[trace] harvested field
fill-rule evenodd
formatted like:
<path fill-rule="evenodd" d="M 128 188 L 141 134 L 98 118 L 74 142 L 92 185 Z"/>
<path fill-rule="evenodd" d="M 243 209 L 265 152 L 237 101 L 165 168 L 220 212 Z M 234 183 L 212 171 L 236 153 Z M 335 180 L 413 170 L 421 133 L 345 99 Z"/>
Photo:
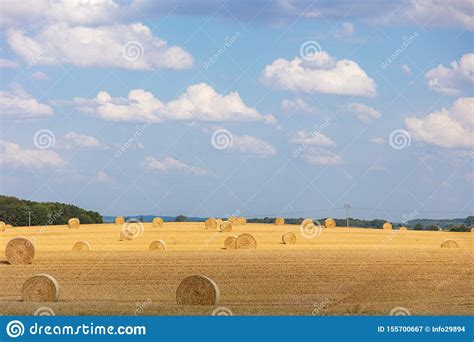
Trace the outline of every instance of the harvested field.
<path fill-rule="evenodd" d="M 32 315 L 39 306 L 48 306 L 58 315 L 210 315 L 216 307 L 180 305 L 176 304 L 176 291 L 182 279 L 196 274 L 205 275 L 216 283 L 220 291 L 220 306 L 226 307 L 235 315 L 386 315 L 395 307 L 405 307 L 414 315 L 468 315 L 474 312 L 472 259 L 474 234 L 470 233 L 433 232 L 346 228 L 324 229 L 318 237 L 303 238 L 298 225 L 250 224 L 234 227 L 231 234 L 204 229 L 204 223 L 166 223 L 159 230 L 153 229 L 151 223 L 145 223 L 143 234 L 130 241 L 119 241 L 122 225 L 111 224 L 93 225 L 82 224 L 80 229 L 70 229 L 65 226 L 23 227 L 7 230 L 0 235 L 0 248 L 4 251 L 8 240 L 18 236 L 27 237 L 35 243 L 36 256 L 31 265 L 9 265 L 3 253 L 0 265 L 1 315 Z M 59 302 L 38 303 L 21 302 L 21 289 L 26 280 L 34 275 L 46 273 L 55 278 L 61 289 Z M 224 241 L 228 236 L 249 233 L 257 240 L 257 249 L 240 250 L 236 249 L 224 250 Z M 71 247 L 79 240 L 88 241 L 94 249 L 86 253 L 74 253 Z M 159 253 L 148 249 L 153 240 L 164 240 L 167 250 Z M 286 245 L 282 243 L 282 234 L 289 231 L 294 232 L 298 238 L 295 244 Z M 455 240 L 459 248 L 440 248 L 445 240 Z"/>

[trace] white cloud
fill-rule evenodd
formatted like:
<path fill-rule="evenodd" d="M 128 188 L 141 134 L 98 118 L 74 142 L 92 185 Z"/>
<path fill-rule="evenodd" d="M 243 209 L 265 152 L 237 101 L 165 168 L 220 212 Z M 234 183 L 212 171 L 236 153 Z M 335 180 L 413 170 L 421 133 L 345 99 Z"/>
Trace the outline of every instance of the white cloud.
<path fill-rule="evenodd" d="M 411 69 L 407 64 L 403 64 L 402 66 L 401 64 L 401 70 L 402 70 L 404 74 L 409 75 L 413 74 L 412 73 L 412 70 Z"/>
<path fill-rule="evenodd" d="M 344 163 L 343 158 L 339 155 L 335 153 L 322 148 L 311 147 L 305 149 L 302 154 L 302 158 L 309 163 L 315 165 L 340 165 Z"/>
<path fill-rule="evenodd" d="M 55 151 L 35 149 L 23 149 L 17 144 L 10 142 L 0 141 L 0 164 L 13 167 L 21 167 L 37 169 L 44 168 L 51 168 L 61 166 L 65 164 L 65 162 Z"/>
<path fill-rule="evenodd" d="M 39 102 L 29 94 L 19 87 L 18 87 L 12 92 L 0 91 L 0 118 L 13 119 L 25 119 L 49 116 L 53 115 L 53 110 L 50 106 Z"/>
<path fill-rule="evenodd" d="M 380 137 L 375 137 L 370 140 L 372 143 L 381 145 L 386 143 L 386 140 L 384 138 Z"/>
<path fill-rule="evenodd" d="M 47 74 L 43 72 L 37 71 L 39 72 L 34 72 L 32 73 L 32 77 L 37 80 L 48 80 L 49 78 Z"/>
<path fill-rule="evenodd" d="M 470 53 L 462 56 L 459 62 L 453 61 L 451 63 L 451 68 L 447 68 L 442 65 L 439 65 L 435 68 L 428 71 L 425 75 L 428 81 L 428 84 L 430 88 L 445 95 L 458 96 L 463 93 L 463 88 L 473 87 L 474 81 L 474 53 Z"/>
<path fill-rule="evenodd" d="M 335 142 L 330 138 L 319 132 L 310 132 L 310 133 L 303 131 L 298 131 L 294 137 L 290 139 L 290 143 L 297 144 L 305 145 L 305 146 L 309 145 L 324 146 L 331 147 L 336 146 Z"/>
<path fill-rule="evenodd" d="M 271 64 L 266 66 L 261 76 L 263 81 L 268 84 L 274 86 L 287 90 L 298 92 L 317 93 L 347 95 L 355 95 L 372 97 L 376 95 L 376 86 L 374 80 L 369 77 L 359 66 L 356 62 L 345 59 L 336 61 L 323 50 L 311 60 L 306 60 L 296 57 L 291 61 L 281 58 L 276 60 Z"/>
<path fill-rule="evenodd" d="M 34 35 L 28 35 L 21 29 L 11 29 L 7 31 L 7 40 L 12 50 L 26 61 L 28 65 L 46 65 L 69 64 L 81 67 L 114 67 L 139 70 L 150 70 L 162 68 L 181 69 L 192 67 L 193 59 L 189 53 L 177 46 L 169 46 L 166 41 L 154 36 L 149 28 L 141 23 L 126 25 L 102 26 L 93 28 L 80 26 L 73 27 L 64 22 L 50 24 Z"/>
<path fill-rule="evenodd" d="M 360 121 L 364 123 L 368 123 L 373 120 L 380 118 L 381 115 L 380 112 L 373 108 L 367 105 L 360 103 L 351 103 L 346 106 L 346 107 L 349 112 L 353 115 L 357 117 Z"/>
<path fill-rule="evenodd" d="M 309 113 L 317 111 L 314 108 L 307 104 L 304 100 L 300 98 L 296 98 L 295 100 L 284 99 L 281 104 L 280 108 L 285 111 L 300 111 Z"/>
<path fill-rule="evenodd" d="M 93 181 L 97 183 L 106 183 L 114 181 L 115 179 L 106 173 L 105 171 L 101 170 L 94 176 Z"/>
<path fill-rule="evenodd" d="M 18 64 L 14 61 L 8 60 L 1 58 L 0 59 L 0 68 L 14 68 L 18 66 Z"/>
<path fill-rule="evenodd" d="M 263 140 L 253 136 L 246 135 L 242 136 L 234 135 L 232 144 L 228 149 L 252 154 L 263 157 L 266 157 L 276 155 L 277 152 L 274 146 L 267 142 Z"/>
<path fill-rule="evenodd" d="M 95 137 L 83 134 L 79 134 L 73 131 L 67 133 L 64 137 L 64 148 L 69 149 L 75 148 L 96 149 L 105 149 L 108 147 L 102 143 Z"/>
<path fill-rule="evenodd" d="M 472 148 L 474 145 L 474 117 L 473 113 L 474 103 L 474 96 L 467 98 L 458 98 L 450 109 L 443 108 L 439 111 L 433 112 L 421 118 L 413 117 L 406 117 L 405 123 L 411 136 L 416 139 L 427 143 L 450 148 Z"/>
<path fill-rule="evenodd" d="M 344 22 L 341 24 L 341 28 L 335 33 L 335 37 L 340 38 L 349 37 L 353 35 L 355 31 L 355 27 L 354 27 L 353 23 L 349 22 Z"/>
<path fill-rule="evenodd" d="M 218 94 L 213 87 L 203 83 L 188 86 L 185 92 L 176 99 L 165 103 L 158 99 L 150 92 L 140 89 L 131 90 L 126 98 L 113 98 L 105 91 L 99 92 L 95 99 L 90 100 L 79 98 L 74 99 L 78 110 L 96 115 L 105 120 L 113 121 L 160 122 L 167 120 L 230 121 L 261 121 L 271 123 L 276 121 L 274 117 L 270 115 L 262 116 L 255 108 L 247 107 L 242 100 L 237 92 L 232 92 L 227 95 Z"/>
<path fill-rule="evenodd" d="M 119 6 L 114 0 L 93 0 L 89 1 L 79 0 L 24 0 L 20 1 L 2 1 L 2 11 L 0 11 L 0 25 L 5 26 L 16 26 L 20 27 L 31 26 L 53 22 L 67 22 L 76 25 L 90 25 L 111 22 L 119 18 L 119 10 L 125 10 L 127 6 Z"/>
<path fill-rule="evenodd" d="M 408 18 L 415 21 L 421 26 L 430 25 L 454 27 L 458 27 L 470 30 L 474 30 L 473 4 L 471 0 L 452 0 L 448 1 L 442 0 L 409 0 L 404 3 L 409 4 L 405 8 L 402 18 Z"/>
<path fill-rule="evenodd" d="M 194 166 L 190 166 L 172 157 L 166 157 L 161 160 L 149 156 L 145 158 L 144 166 L 149 169 L 152 170 L 160 171 L 164 172 L 172 170 L 177 170 L 181 172 L 187 173 L 191 173 L 197 175 L 205 175 L 208 173 L 205 169 L 198 167 Z"/>

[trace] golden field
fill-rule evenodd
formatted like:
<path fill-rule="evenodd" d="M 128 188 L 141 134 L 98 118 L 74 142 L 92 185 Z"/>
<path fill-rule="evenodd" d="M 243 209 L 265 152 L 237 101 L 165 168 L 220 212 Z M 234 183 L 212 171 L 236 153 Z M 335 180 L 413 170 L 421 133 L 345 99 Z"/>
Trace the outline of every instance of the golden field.
<path fill-rule="evenodd" d="M 350 228 L 324 229 L 318 237 L 304 238 L 297 225 L 248 224 L 234 227 L 230 234 L 204 229 L 204 223 L 166 223 L 162 228 L 153 228 L 151 223 L 145 223 L 143 233 L 133 241 L 119 241 L 122 225 L 108 224 L 82 225 L 77 230 L 63 226 L 29 227 L 10 228 L 0 234 L 0 248 L 3 252 L 10 238 L 21 236 L 35 240 L 36 255 L 32 265 L 10 265 L 0 256 L 0 315 L 31 315 L 38 307 L 47 306 L 59 315 L 210 315 L 216 307 L 176 305 L 175 294 L 181 279 L 194 274 L 206 275 L 216 282 L 220 290 L 220 305 L 236 315 L 388 315 L 393 308 L 404 307 L 413 315 L 468 315 L 474 313 L 473 267 L 474 233 L 429 232 Z M 39 273 L 51 274 L 59 282 L 61 290 L 59 302 L 51 303 L 22 303 L 20 289 L 27 278 Z M 250 233 L 257 239 L 257 250 L 224 250 L 224 238 L 244 232 Z M 88 252 L 72 252 L 73 243 L 81 240 L 89 241 L 92 250 Z M 286 245 L 281 242 L 282 233 L 292 230 L 298 237 L 295 245 Z M 151 251 L 147 249 L 152 240 L 165 240 L 167 251 Z M 440 248 L 441 243 L 448 239 L 456 240 L 460 248 Z"/>

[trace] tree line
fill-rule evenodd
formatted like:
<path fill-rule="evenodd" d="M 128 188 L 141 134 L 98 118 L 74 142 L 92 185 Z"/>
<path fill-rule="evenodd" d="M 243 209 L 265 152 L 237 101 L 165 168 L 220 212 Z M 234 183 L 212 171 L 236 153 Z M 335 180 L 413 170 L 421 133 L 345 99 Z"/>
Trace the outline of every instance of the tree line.
<path fill-rule="evenodd" d="M 79 219 L 81 223 L 87 224 L 102 223 L 102 217 L 98 212 L 85 210 L 74 205 L 55 202 L 39 202 L 24 200 L 11 196 L 0 195 L 0 221 L 16 226 L 28 226 L 30 213 L 31 213 L 31 226 L 52 225 L 60 225 L 67 224 L 69 219 L 75 217 Z"/>
<path fill-rule="evenodd" d="M 405 226 L 414 230 L 429 230 L 431 231 L 444 230 L 456 232 L 469 232 L 474 223 L 474 216 L 469 216 L 464 219 L 445 219 L 441 220 L 423 219 L 412 220 L 404 223 L 394 223 L 393 226 L 397 228 L 398 227 Z M 386 220 L 377 219 L 369 220 L 349 218 L 349 227 L 370 228 L 382 229 L 382 227 Z M 248 219 L 247 222 L 252 223 L 274 223 L 275 219 L 274 217 L 267 217 L 263 218 L 256 218 Z M 304 218 L 285 218 L 285 224 L 301 224 Z M 341 227 L 345 227 L 347 223 L 345 218 L 341 219 L 335 218 L 337 226 Z M 316 224 L 324 224 L 325 218 L 316 218 L 318 219 L 313 219 Z"/>

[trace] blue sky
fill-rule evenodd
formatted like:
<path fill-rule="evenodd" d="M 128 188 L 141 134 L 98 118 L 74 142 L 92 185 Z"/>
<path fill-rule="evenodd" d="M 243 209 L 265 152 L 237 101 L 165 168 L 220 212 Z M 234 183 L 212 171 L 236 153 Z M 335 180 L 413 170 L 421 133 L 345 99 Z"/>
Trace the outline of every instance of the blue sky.
<path fill-rule="evenodd" d="M 149 1 L 94 1 L 90 3 L 46 0 L 20 4 L 1 0 L 0 91 L 0 139 L 1 193 L 34 200 L 68 202 L 109 215 L 164 214 L 168 215 L 217 216 L 236 214 L 248 216 L 345 216 L 344 203 L 353 204 L 352 216 L 400 221 L 409 218 L 434 217 L 463 217 L 473 212 L 473 98 L 474 62 L 472 32 L 474 25 L 472 1 L 455 1 L 448 5 L 440 1 L 367 2 L 283 1 L 257 2 L 213 1 L 200 2 L 178 1 L 172 6 Z"/>

